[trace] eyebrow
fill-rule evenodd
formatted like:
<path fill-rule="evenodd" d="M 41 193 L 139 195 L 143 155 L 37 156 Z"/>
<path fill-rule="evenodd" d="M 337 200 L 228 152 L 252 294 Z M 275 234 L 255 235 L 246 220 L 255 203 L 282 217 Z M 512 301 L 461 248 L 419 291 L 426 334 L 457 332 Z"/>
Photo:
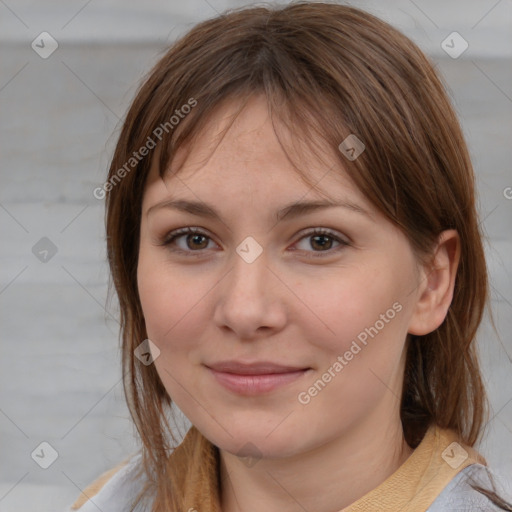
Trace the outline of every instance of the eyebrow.
<path fill-rule="evenodd" d="M 318 200 L 316 201 L 311 201 L 295 202 L 288 205 L 276 212 L 276 220 L 279 221 L 285 219 L 289 220 L 293 218 L 327 208 L 344 208 L 372 219 L 373 217 L 369 212 L 359 205 L 346 200 L 336 202 L 328 200 Z M 165 200 L 150 207 L 145 214 L 148 215 L 156 210 L 163 209 L 173 209 L 206 218 L 216 219 L 222 221 L 221 217 L 217 211 L 210 205 L 204 202 L 189 200 L 179 200 Z"/>

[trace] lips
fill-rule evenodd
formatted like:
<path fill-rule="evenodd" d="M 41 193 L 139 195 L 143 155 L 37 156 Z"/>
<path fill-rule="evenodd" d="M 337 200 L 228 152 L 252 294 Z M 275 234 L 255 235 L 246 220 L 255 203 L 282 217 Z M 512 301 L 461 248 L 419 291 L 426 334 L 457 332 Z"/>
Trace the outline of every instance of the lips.
<path fill-rule="evenodd" d="M 230 391 L 240 395 L 252 396 L 271 392 L 281 387 L 291 383 L 304 376 L 311 369 L 306 367 L 291 366 L 278 364 L 270 362 L 260 362 L 248 364 L 236 361 L 226 361 L 213 364 L 207 366 L 217 382 Z"/>
<path fill-rule="evenodd" d="M 295 372 L 308 369 L 307 367 L 281 365 L 270 362 L 244 363 L 236 361 L 225 361 L 216 363 L 207 366 L 212 369 L 219 372 L 243 375 L 256 375 L 279 374 Z"/>

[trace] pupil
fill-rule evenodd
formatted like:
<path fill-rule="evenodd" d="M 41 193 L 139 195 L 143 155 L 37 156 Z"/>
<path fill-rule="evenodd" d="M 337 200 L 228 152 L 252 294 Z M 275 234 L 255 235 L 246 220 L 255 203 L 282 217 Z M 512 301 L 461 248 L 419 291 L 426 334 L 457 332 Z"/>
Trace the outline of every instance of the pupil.
<path fill-rule="evenodd" d="M 330 237 L 323 235 L 318 235 L 313 237 L 313 242 L 312 247 L 316 244 L 322 249 L 329 249 L 331 244 L 332 244 L 332 240 L 330 240 Z M 322 240 L 323 238 L 324 242 L 318 241 Z"/>
<path fill-rule="evenodd" d="M 205 239 L 207 238 L 203 235 L 191 235 L 192 239 L 192 245 L 194 245 L 194 247 L 191 247 L 189 243 L 189 248 L 198 248 L 198 247 L 198 245 L 202 246 L 200 247 L 199 248 L 203 248 L 204 244 L 204 240 L 202 245 L 201 243 L 201 239 Z M 190 241 L 190 236 L 188 240 Z"/>

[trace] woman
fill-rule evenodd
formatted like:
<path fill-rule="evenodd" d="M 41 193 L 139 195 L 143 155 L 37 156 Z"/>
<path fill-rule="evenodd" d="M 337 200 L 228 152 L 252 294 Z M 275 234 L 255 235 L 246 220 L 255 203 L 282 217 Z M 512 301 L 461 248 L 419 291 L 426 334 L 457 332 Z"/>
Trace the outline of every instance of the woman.
<path fill-rule="evenodd" d="M 141 452 L 99 479 L 79 497 L 72 510 L 233 511 L 269 510 L 366 511 L 512 510 L 497 493 L 484 458 L 473 448 L 485 426 L 486 400 L 474 343 L 488 296 L 487 273 L 475 206 L 474 175 L 460 127 L 440 82 L 428 60 L 412 42 L 389 25 L 360 10 L 332 4 L 296 3 L 283 7 L 242 9 L 201 23 L 173 45 L 142 85 L 127 115 L 104 188 L 107 202 L 106 223 L 109 262 L 121 309 L 125 392 L 142 444 Z M 170 404 L 175 403 L 193 424 L 180 446 L 171 431 Z"/>

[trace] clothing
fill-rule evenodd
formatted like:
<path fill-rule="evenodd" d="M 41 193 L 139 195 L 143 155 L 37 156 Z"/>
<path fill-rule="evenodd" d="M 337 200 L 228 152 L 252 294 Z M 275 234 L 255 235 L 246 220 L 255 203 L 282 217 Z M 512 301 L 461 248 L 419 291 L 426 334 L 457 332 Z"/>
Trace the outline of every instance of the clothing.
<path fill-rule="evenodd" d="M 472 488 L 469 483 L 476 483 L 487 489 L 492 489 L 485 460 L 476 450 L 457 441 L 457 436 L 453 431 L 432 426 L 428 430 L 420 444 L 400 467 L 377 487 L 346 508 L 341 512 L 397 512 L 436 512 L 447 511 L 474 512 L 479 511 L 492 512 L 502 510 L 495 506 L 482 494 Z M 170 456 L 170 468 L 177 461 L 188 461 L 187 470 L 175 475 L 184 494 L 183 511 L 192 509 L 208 512 L 220 512 L 220 506 L 216 464 L 218 449 L 203 436 L 195 427 L 191 427 L 184 440 Z M 84 491 L 68 512 L 91 512 L 101 510 L 111 512 L 126 512 L 130 510 L 130 505 L 143 485 L 145 477 L 133 478 L 141 462 L 140 455 L 135 455 L 117 467 L 103 475 Z M 149 510 L 147 505 L 140 504 L 135 512 L 145 512 Z"/>

